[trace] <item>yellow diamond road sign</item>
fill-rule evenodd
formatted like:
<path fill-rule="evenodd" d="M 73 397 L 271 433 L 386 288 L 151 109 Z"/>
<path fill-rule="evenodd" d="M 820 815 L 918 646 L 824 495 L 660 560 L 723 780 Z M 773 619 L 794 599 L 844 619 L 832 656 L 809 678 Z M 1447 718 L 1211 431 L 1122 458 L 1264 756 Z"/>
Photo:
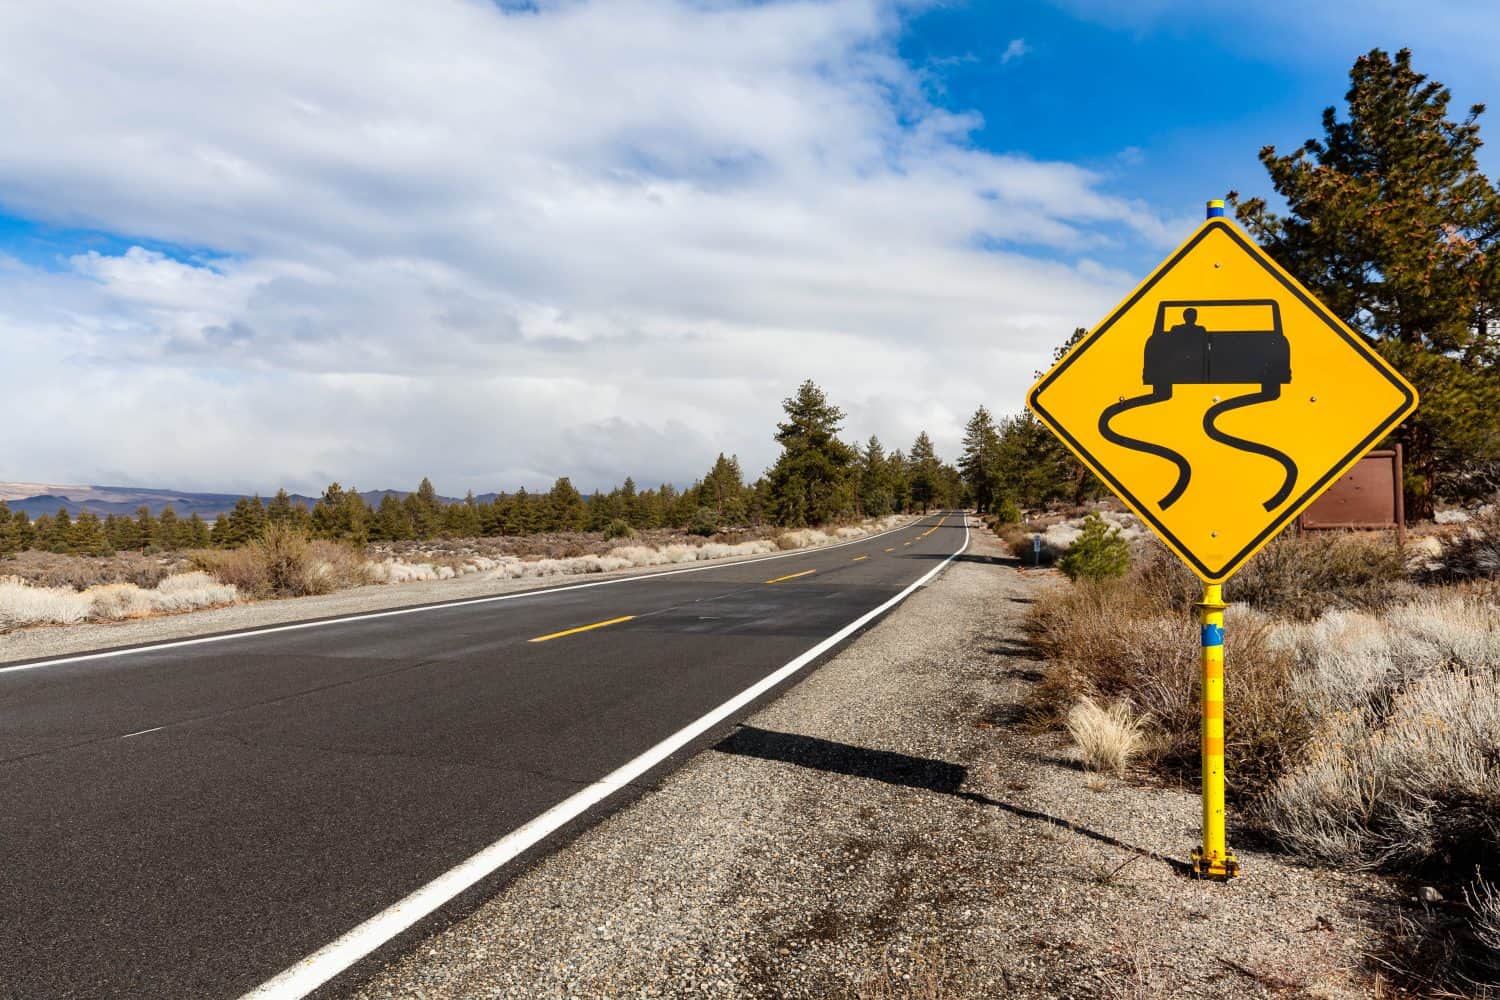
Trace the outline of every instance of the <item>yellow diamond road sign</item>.
<path fill-rule="evenodd" d="M 1029 395 L 1030 408 L 1207 583 L 1225 580 L 1416 408 L 1417 394 L 1410 384 L 1232 223 L 1212 217 L 1038 382 Z"/>

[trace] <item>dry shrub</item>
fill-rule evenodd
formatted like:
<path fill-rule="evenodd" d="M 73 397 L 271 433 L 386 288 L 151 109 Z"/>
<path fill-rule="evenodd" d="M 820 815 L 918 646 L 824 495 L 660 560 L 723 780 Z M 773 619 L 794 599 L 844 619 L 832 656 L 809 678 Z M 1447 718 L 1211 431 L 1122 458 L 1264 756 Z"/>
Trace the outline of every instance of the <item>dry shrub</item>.
<path fill-rule="evenodd" d="M 1225 587 L 1228 600 L 1247 603 L 1267 615 L 1310 621 L 1331 608 L 1379 609 L 1411 596 L 1415 591 L 1408 578 L 1404 554 L 1387 535 L 1338 532 L 1287 533 L 1274 540 L 1248 562 Z"/>
<path fill-rule="evenodd" d="M 136 553 L 120 553 L 110 556 L 94 556 L 59 554 L 32 550 L 15 554 L 0 561 L 0 573 L 39 587 L 82 589 L 109 584 L 128 583 L 144 589 L 154 588 L 165 578 L 185 567 L 185 562 L 179 555 L 147 556 Z"/>
<path fill-rule="evenodd" d="M 1500 890 L 1482 877 L 1476 877 L 1475 881 L 1465 889 L 1464 898 L 1470 910 L 1469 922 L 1473 935 L 1484 951 L 1485 963 L 1491 970 L 1500 970 Z"/>
<path fill-rule="evenodd" d="M 1440 567 L 1431 575 L 1441 580 L 1500 580 L 1500 496 L 1497 496 L 1486 509 L 1466 524 L 1442 553 Z"/>
<path fill-rule="evenodd" d="M 233 604 L 237 598 L 235 587 L 215 582 L 201 572 L 167 576 L 156 589 L 144 589 L 128 583 L 107 584 L 78 591 L 65 587 L 37 587 L 16 578 L 0 578 L 0 632 L 41 624 L 66 625 L 89 621 L 114 621 Z"/>
<path fill-rule="evenodd" d="M 1144 741 L 1145 720 L 1135 716 L 1128 701 L 1121 699 L 1103 707 L 1092 698 L 1085 696 L 1068 713 L 1066 727 L 1086 767 L 1092 770 L 1123 775 L 1132 759 L 1137 755 Z"/>
<path fill-rule="evenodd" d="M 1288 641 L 1299 663 L 1294 687 L 1320 721 L 1307 754 L 1270 787 L 1255 808 L 1260 824 L 1285 847 L 1305 856 L 1359 867 L 1405 869 L 1483 859 L 1500 843 L 1500 701 L 1500 606 L 1459 595 L 1437 595 L 1389 611 L 1380 618 L 1333 613 L 1291 635 Z"/>
<path fill-rule="evenodd" d="M 789 550 L 807 548 L 826 544 L 832 540 L 829 535 L 822 531 L 815 529 L 795 529 L 781 533 L 775 541 L 781 550 Z"/>
<path fill-rule="evenodd" d="M 195 565 L 223 583 L 233 585 L 239 592 L 257 598 L 310 596 L 372 582 L 372 572 L 362 555 L 350 547 L 324 540 L 311 539 L 304 534 L 281 525 L 269 525 L 262 537 L 239 549 L 227 550 L 199 550 L 192 554 Z"/>
<path fill-rule="evenodd" d="M 1201 661 L 1198 623 L 1189 607 L 1171 605 L 1178 585 L 1176 576 L 1150 563 L 1124 579 L 1057 588 L 1039 597 L 1028 622 L 1032 638 L 1049 662 L 1027 698 L 1035 720 L 1048 725 L 1066 725 L 1066 712 L 1080 699 L 1127 700 L 1152 720 L 1140 757 L 1147 764 L 1185 780 L 1195 780 L 1199 772 L 1199 696 Z M 1291 688 L 1292 653 L 1272 642 L 1270 622 L 1247 609 L 1235 607 L 1227 613 L 1225 654 L 1228 674 L 1226 728 L 1229 792 L 1237 800 L 1257 794 L 1302 747 L 1310 730 L 1306 712 Z"/>

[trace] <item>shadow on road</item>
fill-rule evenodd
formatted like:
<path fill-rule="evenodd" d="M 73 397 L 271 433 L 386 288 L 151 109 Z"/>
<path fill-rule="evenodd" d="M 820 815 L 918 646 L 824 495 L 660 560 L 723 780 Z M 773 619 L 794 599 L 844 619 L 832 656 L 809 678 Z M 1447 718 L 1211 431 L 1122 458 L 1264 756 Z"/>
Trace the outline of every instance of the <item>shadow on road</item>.
<path fill-rule="evenodd" d="M 742 726 L 715 747 L 719 752 L 787 763 L 818 770 L 952 795 L 961 795 L 960 788 L 967 775 L 966 768 L 943 761 L 863 748 L 827 740 Z"/>
<path fill-rule="evenodd" d="M 859 747 L 818 738 L 742 726 L 714 747 L 718 752 L 786 763 L 836 774 L 862 778 L 954 796 L 977 805 L 997 809 L 1032 820 L 1041 821 L 1079 835 L 1165 864 L 1181 875 L 1191 875 L 1190 864 L 1160 854 L 1041 811 L 998 800 L 976 792 L 962 790 L 968 769 L 945 761 Z"/>
<path fill-rule="evenodd" d="M 1017 568 L 1026 568 L 1030 565 L 1015 557 L 969 554 L 965 553 L 952 558 L 954 562 L 965 562 L 986 565 L 996 565 Z M 940 561 L 949 558 L 943 554 L 913 553 L 903 556 L 903 558 Z"/>

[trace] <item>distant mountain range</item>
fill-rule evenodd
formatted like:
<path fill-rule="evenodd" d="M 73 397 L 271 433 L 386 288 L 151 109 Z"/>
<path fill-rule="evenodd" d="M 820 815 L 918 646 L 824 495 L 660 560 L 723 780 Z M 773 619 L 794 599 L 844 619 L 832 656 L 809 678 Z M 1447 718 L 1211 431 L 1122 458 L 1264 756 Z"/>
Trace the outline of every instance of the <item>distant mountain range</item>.
<path fill-rule="evenodd" d="M 169 504 L 179 516 L 187 517 L 194 513 L 208 521 L 228 511 L 246 494 L 192 492 L 150 488 L 5 482 L 0 482 L 0 497 L 10 509 L 24 511 L 34 518 L 42 514 L 55 514 L 61 508 L 66 508 L 72 516 L 86 510 L 102 517 L 111 514 L 134 516 L 141 506 L 147 506 L 157 516 Z M 361 496 L 373 509 L 389 494 L 401 500 L 410 491 L 376 490 L 361 492 Z M 311 509 L 318 498 L 292 493 L 292 503 L 301 503 Z M 497 494 L 488 493 L 477 497 L 480 502 L 490 502 Z M 439 497 L 445 503 L 461 503 L 459 498 Z M 261 495 L 264 501 L 274 495 L 273 491 Z"/>

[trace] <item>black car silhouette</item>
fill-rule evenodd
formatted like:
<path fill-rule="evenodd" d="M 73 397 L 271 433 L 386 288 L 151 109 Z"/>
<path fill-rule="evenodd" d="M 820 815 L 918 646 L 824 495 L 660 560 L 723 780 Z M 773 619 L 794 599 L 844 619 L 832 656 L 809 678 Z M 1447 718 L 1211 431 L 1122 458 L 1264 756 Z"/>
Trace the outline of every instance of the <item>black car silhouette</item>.
<path fill-rule="evenodd" d="M 1257 384 L 1267 388 L 1291 382 L 1290 346 L 1283 332 L 1278 304 L 1273 300 L 1186 300 L 1161 302 L 1158 306 L 1154 328 L 1145 348 L 1143 382 L 1156 388 L 1193 384 Z M 1208 329 L 1198 321 L 1202 311 L 1210 313 L 1207 318 L 1240 326 L 1249 318 L 1256 322 L 1256 329 Z M 1178 317 L 1182 321 L 1168 328 L 1168 319 Z"/>
<path fill-rule="evenodd" d="M 1283 484 L 1262 504 L 1268 512 L 1287 500 L 1299 474 L 1293 459 L 1280 450 L 1224 431 L 1216 421 L 1228 412 L 1280 399 L 1281 387 L 1291 382 L 1290 345 L 1283 332 L 1278 302 L 1269 299 L 1160 301 L 1152 333 L 1145 344 L 1142 380 L 1152 392 L 1112 402 L 1101 411 L 1097 427 L 1101 436 L 1115 445 L 1161 458 L 1176 467 L 1176 480 L 1158 504 L 1165 511 L 1180 499 L 1192 479 L 1192 466 L 1186 457 L 1175 449 L 1121 433 L 1111 425 L 1115 419 L 1135 409 L 1171 400 L 1176 385 L 1257 385 L 1257 391 L 1222 399 L 1215 395 L 1200 424 L 1206 436 L 1215 442 L 1275 461 L 1283 470 Z M 1203 309 L 1216 329 L 1210 330 L 1198 320 Z M 1179 316 L 1182 321 L 1169 327 L 1167 319 Z"/>

